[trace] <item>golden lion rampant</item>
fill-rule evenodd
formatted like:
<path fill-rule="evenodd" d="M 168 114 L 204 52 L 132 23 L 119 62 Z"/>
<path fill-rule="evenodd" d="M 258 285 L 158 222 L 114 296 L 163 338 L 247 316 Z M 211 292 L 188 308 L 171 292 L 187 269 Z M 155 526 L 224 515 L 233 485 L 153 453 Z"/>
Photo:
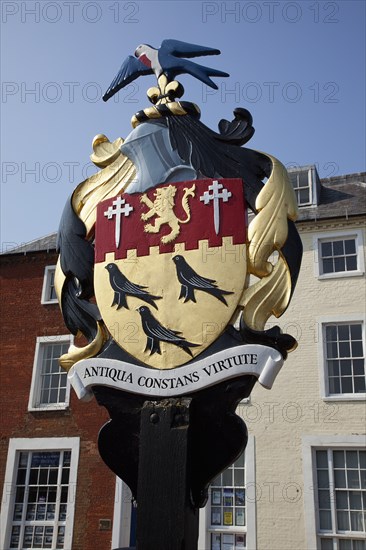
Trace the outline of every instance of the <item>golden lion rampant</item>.
<path fill-rule="evenodd" d="M 174 241 L 179 234 L 180 230 L 180 224 L 185 224 L 189 222 L 191 217 L 188 201 L 189 196 L 195 197 L 195 184 L 190 188 L 184 188 L 184 194 L 182 200 L 182 206 L 186 214 L 186 219 L 181 220 L 175 215 L 174 210 L 175 205 L 174 200 L 177 189 L 173 184 L 166 187 L 156 189 L 154 193 L 155 200 L 152 202 L 149 198 L 146 193 L 140 197 L 140 201 L 146 205 L 151 210 L 141 215 L 141 220 L 146 221 L 154 216 L 158 216 L 155 220 L 155 226 L 149 223 L 145 224 L 144 231 L 148 233 L 158 233 L 162 225 L 168 224 L 171 229 L 169 234 L 160 238 L 163 245 Z"/>

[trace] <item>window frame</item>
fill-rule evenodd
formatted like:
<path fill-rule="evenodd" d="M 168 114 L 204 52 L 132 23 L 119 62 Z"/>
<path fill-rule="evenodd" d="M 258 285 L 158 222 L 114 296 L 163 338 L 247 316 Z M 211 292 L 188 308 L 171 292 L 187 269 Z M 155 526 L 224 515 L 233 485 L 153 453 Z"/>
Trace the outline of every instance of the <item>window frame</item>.
<path fill-rule="evenodd" d="M 58 300 L 57 297 L 53 299 L 48 298 L 48 297 L 50 293 L 50 286 L 52 271 L 55 275 L 56 267 L 56 265 L 49 265 L 45 267 L 43 282 L 41 297 L 41 304 L 43 305 L 54 304 L 58 304 Z"/>
<path fill-rule="evenodd" d="M 252 435 L 248 435 L 248 440 L 245 452 L 245 461 L 244 465 L 245 469 L 246 506 L 246 526 L 241 532 L 246 535 L 246 550 L 256 550 L 256 502 L 255 465 L 255 437 Z M 198 550 L 207 550 L 210 546 L 211 542 L 210 540 L 211 532 L 215 532 L 215 529 L 210 529 L 211 521 L 210 495 L 209 500 L 205 507 L 200 509 L 199 533 Z M 219 527 L 216 531 L 231 533 L 235 532 L 235 527 L 231 527 L 226 529 Z M 249 488 L 249 497 L 248 495 Z"/>
<path fill-rule="evenodd" d="M 113 549 L 121 547 L 130 547 L 131 530 L 132 504 L 133 497 L 130 489 L 127 484 L 117 477 L 116 476 L 115 492 L 112 533 L 112 544 L 111 548 Z"/>
<path fill-rule="evenodd" d="M 11 438 L 9 442 L 2 501 L 2 505 L 0 525 L 0 548 L 9 548 L 10 543 L 11 529 L 14 521 L 10 515 L 14 509 L 16 479 L 17 475 L 17 457 L 19 452 L 56 451 L 71 451 L 71 455 L 69 485 L 68 499 L 67 503 L 68 507 L 68 511 L 65 525 L 64 548 L 66 550 L 72 547 L 72 539 L 74 523 L 76 487 L 80 445 L 80 437 L 59 437 L 55 438 Z"/>
<path fill-rule="evenodd" d="M 365 265 L 363 241 L 363 236 L 362 231 L 358 229 L 342 231 L 317 233 L 313 239 L 313 249 L 315 254 L 314 261 L 314 271 L 315 277 L 321 280 L 349 277 L 360 276 L 364 275 L 365 271 Z M 322 242 L 326 241 L 333 241 L 352 238 L 351 237 L 355 238 L 356 245 L 357 265 L 357 270 L 337 272 L 327 273 L 322 273 L 320 247 Z"/>
<path fill-rule="evenodd" d="M 328 375 L 325 348 L 326 344 L 325 335 L 325 326 L 331 324 L 345 324 L 360 323 L 362 326 L 363 350 L 364 356 L 366 353 L 366 340 L 365 336 L 366 326 L 366 315 L 358 314 L 347 314 L 343 315 L 322 317 L 317 319 L 318 329 L 318 357 L 319 373 L 321 398 L 325 401 L 364 401 L 366 398 L 366 393 L 355 393 L 333 394 L 329 394 Z"/>
<path fill-rule="evenodd" d="M 69 334 L 64 335 L 46 336 L 37 337 L 33 364 L 31 385 L 30 389 L 28 407 L 28 412 L 36 412 L 52 410 L 65 410 L 69 407 L 70 401 L 70 391 L 71 387 L 68 377 L 67 380 L 65 402 L 36 405 L 37 400 L 40 393 L 40 375 L 43 362 L 43 356 L 44 344 L 61 343 L 69 343 L 70 346 L 73 343 L 74 339 L 73 335 Z"/>
<path fill-rule="evenodd" d="M 310 167 L 288 168 L 287 171 L 289 175 L 290 182 L 293 188 L 296 197 L 296 201 L 299 208 L 306 208 L 312 206 L 316 206 L 314 199 L 316 197 L 315 182 L 315 167 L 309 166 Z M 308 183 L 307 187 L 294 187 L 291 180 L 291 175 L 295 174 L 297 175 L 304 174 L 307 173 Z M 307 188 L 309 189 L 309 201 L 305 203 L 299 203 L 298 197 L 300 197 L 298 193 L 301 189 L 305 189 Z"/>
<path fill-rule="evenodd" d="M 366 435 L 346 435 L 312 435 L 302 436 L 302 451 L 303 465 L 304 487 L 304 516 L 307 544 L 307 548 L 320 549 L 320 538 L 324 535 L 320 532 L 319 525 L 318 504 L 316 490 L 316 451 L 321 450 L 364 450 L 366 442 Z M 346 533 L 327 533 L 330 538 L 363 538 L 360 534 L 350 531 L 348 537 Z M 333 487 L 330 491 L 334 491 Z M 331 501 L 334 500 L 334 495 Z"/>

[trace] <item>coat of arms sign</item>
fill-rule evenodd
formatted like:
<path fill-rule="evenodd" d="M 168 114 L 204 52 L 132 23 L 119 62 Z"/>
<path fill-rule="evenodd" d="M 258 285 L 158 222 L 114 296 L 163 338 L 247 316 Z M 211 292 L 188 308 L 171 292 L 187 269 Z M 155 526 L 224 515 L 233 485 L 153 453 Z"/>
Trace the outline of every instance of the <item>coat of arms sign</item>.
<path fill-rule="evenodd" d="M 58 233 L 59 260 L 56 273 L 56 289 L 66 325 L 72 333 L 85 335 L 86 344 L 72 347 L 59 361 L 69 372 L 69 378 L 79 398 L 86 400 L 94 397 L 110 411 L 112 421 L 102 429 L 99 439 L 100 453 L 109 467 L 129 484 L 144 517 L 140 485 L 146 477 L 141 464 L 151 451 L 143 450 L 144 408 L 162 413 L 171 407 L 182 412 L 179 426 L 186 425 L 189 453 L 184 455 L 190 510 L 205 504 L 207 484 L 240 454 L 246 443 L 245 424 L 233 414 L 240 399 L 248 396 L 256 380 L 270 389 L 287 353 L 296 347 L 296 341 L 276 327 L 266 331 L 265 325 L 271 315 L 278 317 L 286 310 L 295 286 L 301 262 L 302 245 L 294 224 L 297 213 L 296 198 L 284 166 L 271 155 L 242 147 L 255 133 L 249 111 L 237 107 L 232 121 L 220 120 L 218 134 L 200 122 L 200 111 L 196 104 L 179 100 L 185 90 L 174 78 L 185 72 L 212 87 L 217 87 L 210 77 L 224 77 L 228 74 L 193 62 L 187 58 L 221 53 L 214 49 L 172 40 L 164 40 L 159 50 L 143 44 L 125 60 L 103 99 L 107 100 L 140 75 L 155 74 L 159 83 L 147 92 L 152 105 L 132 116 L 132 133 L 111 143 L 103 133 L 94 138 L 91 160 L 101 170 L 78 185 L 66 205 Z M 145 548 L 141 529 L 138 547 Z M 193 548 L 194 534 L 189 545 L 176 548 Z"/>

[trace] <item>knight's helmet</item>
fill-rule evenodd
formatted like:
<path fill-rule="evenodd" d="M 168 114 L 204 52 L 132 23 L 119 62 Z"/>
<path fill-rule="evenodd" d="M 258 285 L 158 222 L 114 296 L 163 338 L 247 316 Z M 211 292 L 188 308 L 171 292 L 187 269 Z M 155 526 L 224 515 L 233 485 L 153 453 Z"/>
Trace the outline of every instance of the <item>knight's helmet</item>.
<path fill-rule="evenodd" d="M 136 168 L 136 177 L 133 182 L 129 185 L 128 193 L 141 192 L 158 184 L 181 181 L 190 181 L 197 178 L 197 173 L 191 164 L 182 160 L 176 151 L 172 148 L 169 137 L 169 131 L 164 123 L 156 121 L 150 121 L 137 125 L 127 137 L 121 147 L 122 153 L 132 161 Z"/>

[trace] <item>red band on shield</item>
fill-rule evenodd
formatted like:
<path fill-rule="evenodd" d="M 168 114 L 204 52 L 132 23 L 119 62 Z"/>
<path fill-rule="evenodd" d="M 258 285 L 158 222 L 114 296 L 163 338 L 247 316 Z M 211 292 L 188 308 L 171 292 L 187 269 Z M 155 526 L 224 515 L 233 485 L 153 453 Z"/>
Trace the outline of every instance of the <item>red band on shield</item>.
<path fill-rule="evenodd" d="M 116 260 L 126 258 L 128 250 L 136 250 L 137 256 L 149 255 L 151 247 L 159 247 L 160 253 L 173 252 L 176 243 L 185 243 L 185 250 L 198 249 L 200 241 L 207 240 L 209 248 L 222 246 L 222 237 L 232 237 L 232 244 L 244 244 L 246 239 L 246 212 L 242 179 L 206 179 L 168 184 L 163 184 L 148 190 L 144 193 L 130 194 L 126 193 L 98 204 L 97 211 L 95 238 L 96 263 L 105 261 L 105 254 L 113 251 Z M 158 190 L 169 187 L 177 188 L 170 201 L 167 194 Z"/>

